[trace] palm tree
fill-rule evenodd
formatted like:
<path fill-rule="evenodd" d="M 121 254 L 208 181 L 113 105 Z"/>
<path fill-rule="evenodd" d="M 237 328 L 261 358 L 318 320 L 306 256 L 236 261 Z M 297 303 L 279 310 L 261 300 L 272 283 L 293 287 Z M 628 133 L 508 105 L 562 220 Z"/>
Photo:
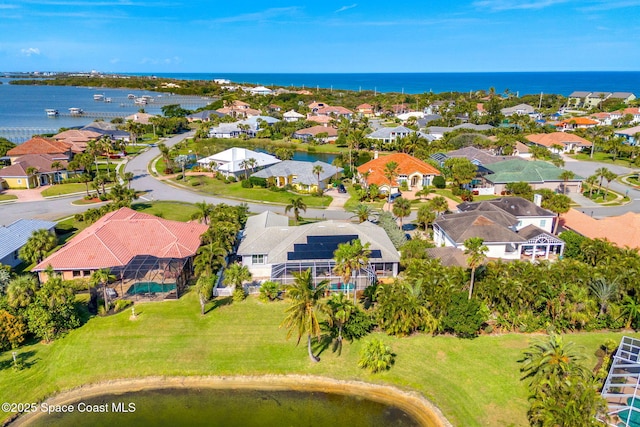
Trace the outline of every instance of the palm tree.
<path fill-rule="evenodd" d="M 89 183 L 93 180 L 91 176 L 86 173 L 82 173 L 84 174 L 80 175 L 79 180 L 81 183 L 85 183 L 87 196 L 90 196 L 89 191 Z"/>
<path fill-rule="evenodd" d="M 346 285 L 350 282 L 351 278 L 368 265 L 371 252 L 369 248 L 370 243 L 362 244 L 361 239 L 356 239 L 350 242 L 339 244 L 334 253 L 334 258 L 335 262 L 334 271 L 341 276 L 343 283 Z M 354 303 L 356 299 L 356 283 L 354 279 Z M 349 290 L 347 286 L 347 292 Z"/>
<path fill-rule="evenodd" d="M 309 357 L 313 363 L 321 360 L 312 353 L 311 342 L 312 337 L 319 339 L 321 332 L 318 316 L 320 312 L 324 311 L 324 306 L 319 302 L 326 290 L 328 284 L 328 280 L 323 280 L 314 287 L 311 268 L 304 271 L 293 273 L 294 279 L 293 284 L 286 286 L 286 293 L 291 302 L 290 306 L 285 311 L 287 315 L 280 326 L 288 328 L 287 339 L 296 331 L 298 336 L 297 343 L 298 345 L 303 335 L 307 334 L 307 346 Z"/>
<path fill-rule="evenodd" d="M 596 168 L 595 174 L 599 179 L 599 185 L 600 189 L 602 187 L 602 183 L 604 178 L 609 171 L 606 167 L 601 167 L 597 169 Z"/>
<path fill-rule="evenodd" d="M 29 184 L 30 182 L 32 177 L 36 175 L 38 172 L 38 168 L 31 166 L 26 169 L 27 179 L 27 189 L 31 188 L 29 186 Z M 36 186 L 37 188 L 39 184 L 39 180 L 36 179 Z"/>
<path fill-rule="evenodd" d="M 563 180 L 563 194 L 567 194 L 567 185 L 568 181 L 574 178 L 575 178 L 575 173 L 571 171 L 567 170 L 563 170 L 563 171 L 559 176 L 559 178 Z"/>
<path fill-rule="evenodd" d="M 228 253 L 226 249 L 216 243 L 212 242 L 198 248 L 196 256 L 194 259 L 194 272 L 197 277 L 202 275 L 209 276 L 213 276 L 214 272 L 225 265 L 225 259 Z"/>
<path fill-rule="evenodd" d="M 436 212 L 437 216 L 438 215 L 447 211 L 449 206 L 447 201 L 445 197 L 441 196 L 438 195 L 429 200 L 428 204 L 430 205 L 432 210 Z"/>
<path fill-rule="evenodd" d="M 363 203 L 360 203 L 354 207 L 351 211 L 355 214 L 353 217 L 357 217 L 359 222 L 361 223 L 369 220 L 374 213 L 374 210 L 370 206 Z"/>
<path fill-rule="evenodd" d="M 366 343 L 362 349 L 358 363 L 358 367 L 365 369 L 369 369 L 372 373 L 375 373 L 389 369 L 394 361 L 394 355 L 391 347 L 387 345 L 379 339 L 375 338 Z"/>
<path fill-rule="evenodd" d="M 105 308 L 105 314 L 109 309 L 107 294 L 106 289 L 109 282 L 117 278 L 109 272 L 111 271 L 107 268 L 97 270 L 93 271 L 90 278 L 90 284 L 93 286 L 97 286 L 102 285 L 103 289 L 103 297 Z"/>
<path fill-rule="evenodd" d="M 389 210 L 391 210 L 391 190 L 396 177 L 397 177 L 399 172 L 398 170 L 399 166 L 396 162 L 392 161 L 385 164 L 384 168 L 383 173 L 389 184 L 388 195 L 388 200 Z"/>
<path fill-rule="evenodd" d="M 337 345 L 339 351 L 341 351 L 343 338 L 342 333 L 344 326 L 349 320 L 356 309 L 356 307 L 347 297 L 344 293 L 334 293 L 326 304 L 329 317 L 329 323 L 333 326 L 337 326 L 338 330 Z"/>
<path fill-rule="evenodd" d="M 213 286 L 215 282 L 216 276 L 209 276 L 202 274 L 198 279 L 195 286 L 194 285 L 194 290 L 198 297 L 201 309 L 201 315 L 205 315 L 205 310 L 206 302 L 211 298 L 212 294 Z"/>
<path fill-rule="evenodd" d="M 553 233 L 556 234 L 559 227 L 560 214 L 568 212 L 570 208 L 571 203 L 571 199 L 567 196 L 562 194 L 554 194 L 553 196 L 545 200 L 543 200 L 542 207 L 556 213 L 557 217 L 554 227 Z"/>
<path fill-rule="evenodd" d="M 317 179 L 317 190 L 318 194 L 321 194 L 320 181 L 320 176 L 324 171 L 323 167 L 319 164 L 315 164 L 312 169 L 312 172 L 316 175 Z"/>
<path fill-rule="evenodd" d="M 419 207 L 417 214 L 417 223 L 422 226 L 427 230 L 429 224 L 431 224 L 436 218 L 436 213 L 432 209 L 432 207 L 428 204 L 424 204 Z"/>
<path fill-rule="evenodd" d="M 610 183 L 617 178 L 618 175 L 614 173 L 611 171 L 607 171 L 605 175 L 604 174 L 604 179 L 607 180 L 607 184 L 604 199 L 605 203 L 606 202 L 608 195 Z"/>
<path fill-rule="evenodd" d="M 598 178 L 596 175 L 592 175 L 587 178 L 586 177 L 585 184 L 586 182 L 589 186 L 589 197 L 591 198 L 593 193 L 593 189 L 598 180 Z"/>
<path fill-rule="evenodd" d="M 625 295 L 622 302 L 621 311 L 621 317 L 624 316 L 626 317 L 625 328 L 630 328 L 632 324 L 637 325 L 637 323 L 640 319 L 640 304 L 635 299 L 628 295 Z"/>
<path fill-rule="evenodd" d="M 243 159 L 238 165 L 244 169 L 245 179 L 248 179 L 248 173 L 249 163 L 248 159 Z"/>
<path fill-rule="evenodd" d="M 307 207 L 302 198 L 300 197 L 290 199 L 290 204 L 285 207 L 285 214 L 292 210 L 295 218 L 296 224 L 299 223 L 300 218 L 300 211 L 306 212 Z"/>
<path fill-rule="evenodd" d="M 125 172 L 124 174 L 124 178 L 127 182 L 127 185 L 130 190 L 131 188 L 131 182 L 134 178 L 135 176 L 133 172 Z"/>
<path fill-rule="evenodd" d="M 400 228 L 402 229 L 403 218 L 409 216 L 411 212 L 411 203 L 409 200 L 402 197 L 395 200 L 392 210 L 394 215 L 400 219 Z"/>
<path fill-rule="evenodd" d="M 7 288 L 7 301 L 10 306 L 17 309 L 28 307 L 34 300 L 39 287 L 37 282 L 33 276 L 23 275 L 24 276 L 19 276 L 10 281 Z"/>
<path fill-rule="evenodd" d="M 598 301 L 599 307 L 599 313 L 597 317 L 604 315 L 607 310 L 608 304 L 617 297 L 618 289 L 618 279 L 608 280 L 602 277 L 597 277 L 590 282 L 589 287 Z"/>
<path fill-rule="evenodd" d="M 588 372 L 580 363 L 585 358 L 575 347 L 572 342 L 565 344 L 561 335 L 551 334 L 545 339 L 535 340 L 531 345 L 524 353 L 523 358 L 519 361 L 522 365 L 520 370 L 523 375 L 521 379 L 531 379 L 530 386 L 534 394 L 543 391 L 551 386 L 562 381 L 571 374 L 576 374 L 579 376 L 586 377 Z"/>
<path fill-rule="evenodd" d="M 192 214 L 191 217 L 192 220 L 197 220 L 204 224 L 208 224 L 210 216 L 213 210 L 213 205 L 206 202 L 205 200 L 201 202 L 195 202 L 195 206 L 198 210 Z"/>
<path fill-rule="evenodd" d="M 242 287 L 243 283 L 251 280 L 252 276 L 247 266 L 242 265 L 238 263 L 234 263 L 227 268 L 224 273 L 224 278 L 223 283 L 227 286 L 232 286 L 237 289 Z"/>
<path fill-rule="evenodd" d="M 31 264 L 41 262 L 46 256 L 48 252 L 57 246 L 57 240 L 55 235 L 45 229 L 41 229 L 33 232 L 23 247 L 19 251 L 19 257 L 23 260 Z"/>
<path fill-rule="evenodd" d="M 55 176 L 54 183 L 57 183 L 55 182 L 60 180 L 59 179 L 58 173 L 60 169 L 62 169 L 63 166 L 61 162 L 56 160 L 51 163 L 50 167 L 54 169 L 55 171 Z"/>
<path fill-rule="evenodd" d="M 471 277 L 470 281 L 469 294 L 468 298 L 471 299 L 475 280 L 475 274 L 476 270 L 484 261 L 486 257 L 486 253 L 488 252 L 488 247 L 484 245 L 484 239 L 477 237 L 471 237 L 463 242 L 465 249 L 464 253 L 468 256 L 467 263 L 471 270 Z"/>

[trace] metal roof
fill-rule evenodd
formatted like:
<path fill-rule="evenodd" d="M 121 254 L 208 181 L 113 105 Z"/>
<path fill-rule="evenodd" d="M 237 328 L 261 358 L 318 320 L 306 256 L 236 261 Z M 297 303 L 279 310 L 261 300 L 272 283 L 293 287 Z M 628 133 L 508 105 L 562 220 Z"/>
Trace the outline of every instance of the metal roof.
<path fill-rule="evenodd" d="M 52 230 L 57 223 L 53 222 L 35 219 L 20 219 L 7 226 L 0 226 L 0 259 L 4 259 L 3 258 L 24 246 L 33 232 L 41 229 Z"/>

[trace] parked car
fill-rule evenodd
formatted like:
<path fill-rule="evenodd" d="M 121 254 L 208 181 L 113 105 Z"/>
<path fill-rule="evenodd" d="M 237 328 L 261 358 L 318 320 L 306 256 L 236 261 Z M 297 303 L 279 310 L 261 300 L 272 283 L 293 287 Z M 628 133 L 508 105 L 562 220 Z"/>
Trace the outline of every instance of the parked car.
<path fill-rule="evenodd" d="M 108 298 L 117 298 L 118 296 L 118 295 L 115 289 L 107 287 L 105 292 Z"/>
<path fill-rule="evenodd" d="M 390 202 L 393 203 L 397 198 L 402 197 L 402 193 L 399 191 L 398 192 L 391 194 L 390 198 Z"/>
<path fill-rule="evenodd" d="M 347 193 L 347 191 L 344 185 L 342 184 L 341 183 L 338 187 L 338 192 L 341 193 Z"/>

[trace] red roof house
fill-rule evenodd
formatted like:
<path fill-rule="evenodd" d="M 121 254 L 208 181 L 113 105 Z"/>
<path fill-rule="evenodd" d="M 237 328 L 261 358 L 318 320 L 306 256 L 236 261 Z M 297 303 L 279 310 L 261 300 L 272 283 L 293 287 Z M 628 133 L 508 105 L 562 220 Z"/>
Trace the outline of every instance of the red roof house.
<path fill-rule="evenodd" d="M 159 261 L 176 260 L 187 260 L 194 256 L 201 243 L 200 236 L 208 229 L 207 225 L 194 222 L 187 223 L 168 220 L 151 215 L 137 212 L 129 208 L 124 207 L 116 211 L 108 213 L 69 241 L 64 246 L 37 265 L 33 270 L 39 273 L 41 280 L 46 281 L 45 270 L 50 266 L 65 279 L 70 279 L 89 276 L 92 271 L 107 268 L 120 279 L 140 279 L 147 272 L 167 264 Z"/>
<path fill-rule="evenodd" d="M 7 151 L 7 155 L 11 158 L 12 163 L 18 157 L 30 154 L 46 154 L 54 156 L 59 159 L 63 159 L 70 160 L 72 156 L 72 145 L 67 143 L 39 136 L 34 136 L 33 138 Z"/>
<path fill-rule="evenodd" d="M 397 153 L 376 158 L 358 167 L 357 169 L 360 180 L 368 185 L 375 184 L 385 192 L 389 190 L 389 182 L 384 174 L 385 165 L 393 161 L 398 164 L 397 170 L 398 174 L 391 186 L 392 191 L 400 186 L 403 181 L 407 182 L 409 189 L 421 189 L 432 184 L 433 177 L 441 175 L 439 170 L 433 166 L 417 158 L 405 153 Z"/>

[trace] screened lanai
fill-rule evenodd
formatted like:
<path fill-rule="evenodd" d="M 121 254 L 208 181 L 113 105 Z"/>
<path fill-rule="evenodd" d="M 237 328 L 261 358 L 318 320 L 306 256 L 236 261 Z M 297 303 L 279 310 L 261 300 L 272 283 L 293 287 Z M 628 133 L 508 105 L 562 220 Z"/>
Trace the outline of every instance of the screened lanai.
<path fill-rule="evenodd" d="M 149 255 L 137 255 L 126 266 L 111 268 L 111 272 L 117 279 L 114 286 L 120 295 L 127 298 L 136 300 L 145 299 L 171 299 L 178 298 L 184 293 L 191 268 L 191 258 L 160 258 Z"/>
<path fill-rule="evenodd" d="M 520 230 L 519 234 L 527 240 L 527 241 L 521 244 L 521 254 L 534 260 L 556 258 L 562 256 L 566 242 L 552 235 L 545 232 L 536 227 L 531 226 Z"/>
<path fill-rule="evenodd" d="M 604 420 L 608 425 L 619 427 L 640 427 L 640 340 L 624 336 L 613 358 L 613 362 L 601 393 L 607 403 L 609 420 Z"/>
<path fill-rule="evenodd" d="M 328 260 L 318 260 L 316 261 L 295 261 L 278 264 L 273 265 L 272 269 L 271 280 L 284 285 L 293 283 L 294 279 L 293 273 L 301 272 L 310 269 L 315 285 L 324 280 L 329 280 L 329 290 L 336 292 L 344 292 L 353 291 L 355 283 L 356 290 L 363 290 L 375 282 L 377 276 L 370 262 L 367 267 L 358 271 L 353 274 L 351 279 L 348 283 L 344 283 L 343 278 L 338 275 L 334 272 L 335 262 Z"/>

